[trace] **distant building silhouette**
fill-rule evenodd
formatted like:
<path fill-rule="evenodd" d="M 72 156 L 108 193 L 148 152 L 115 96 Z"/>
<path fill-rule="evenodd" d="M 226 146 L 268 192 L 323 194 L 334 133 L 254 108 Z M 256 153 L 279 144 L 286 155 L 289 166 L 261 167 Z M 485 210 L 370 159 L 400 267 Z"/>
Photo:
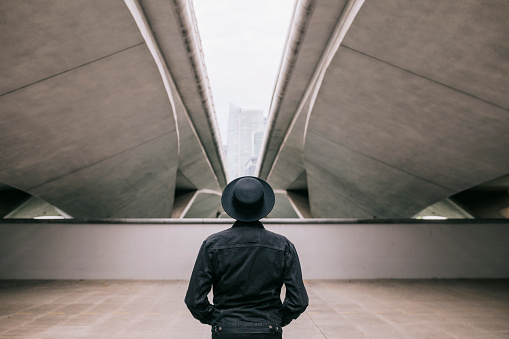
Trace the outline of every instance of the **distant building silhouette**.
<path fill-rule="evenodd" d="M 228 127 L 227 153 L 228 173 L 231 180 L 244 175 L 253 175 L 256 165 L 263 138 L 265 123 L 262 109 L 239 107 L 234 104 L 230 103 Z"/>

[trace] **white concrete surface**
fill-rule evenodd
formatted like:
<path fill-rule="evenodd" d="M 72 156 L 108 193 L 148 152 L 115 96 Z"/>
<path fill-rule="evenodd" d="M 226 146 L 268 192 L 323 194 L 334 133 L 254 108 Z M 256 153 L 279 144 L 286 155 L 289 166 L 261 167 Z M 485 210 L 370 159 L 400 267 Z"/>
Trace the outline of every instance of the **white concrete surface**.
<path fill-rule="evenodd" d="M 54 206 L 75 218 L 171 218 L 175 193 L 184 190 L 211 190 L 219 194 L 226 183 L 222 146 L 220 142 L 212 99 L 191 3 L 187 1 L 58 0 L 45 2 L 30 1 L 0 1 L 0 75 L 0 180 L 2 186 L 26 192 Z M 203 194 L 200 200 L 206 208 L 203 212 L 194 205 L 193 210 L 202 219 L 216 214 L 220 207 L 214 194 Z M 210 212 L 210 206 L 215 203 L 216 211 Z"/>
<path fill-rule="evenodd" d="M 509 223 L 496 221 L 486 222 L 424 222 L 410 221 L 402 223 L 318 223 L 310 220 L 306 223 L 299 223 L 295 220 L 283 223 L 277 220 L 264 223 L 267 229 L 287 236 L 295 245 L 299 254 L 305 279 L 448 278 L 509 278 L 509 248 L 507 244 L 509 237 Z M 66 221 L 58 222 L 19 223 L 0 222 L 0 279 L 188 279 L 201 243 L 208 235 L 229 227 L 231 223 L 229 219 L 195 219 L 187 222 L 166 219 L 161 220 L 119 223 L 79 223 Z"/>
<path fill-rule="evenodd" d="M 410 218 L 429 206 L 471 188 L 508 175 L 509 126 L 508 75 L 509 27 L 503 19 L 509 15 L 508 1 L 481 2 L 473 0 L 447 2 L 396 0 L 377 1 L 299 0 L 294 13 L 272 100 L 265 142 L 260 158 L 258 175 L 269 182 L 275 190 L 307 190 L 311 215 L 316 218 Z M 503 218 L 499 211 L 507 205 L 493 212 L 491 218 Z M 508 185 L 499 188 L 507 193 Z"/>

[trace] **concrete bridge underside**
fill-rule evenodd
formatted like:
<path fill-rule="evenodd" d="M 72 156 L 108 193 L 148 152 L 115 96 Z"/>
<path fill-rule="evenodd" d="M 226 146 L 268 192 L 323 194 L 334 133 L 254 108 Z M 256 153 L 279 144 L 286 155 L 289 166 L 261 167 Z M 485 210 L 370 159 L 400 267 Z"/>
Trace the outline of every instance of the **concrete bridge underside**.
<path fill-rule="evenodd" d="M 456 208 L 454 216 L 509 217 L 509 56 L 509 6 L 502 0 L 481 3 L 473 0 L 445 3 L 402 0 L 369 1 L 298 0 L 296 4 L 272 100 L 268 129 L 257 174 L 271 183 L 277 193 L 277 205 L 270 217 L 361 218 L 407 218 L 438 202 Z M 227 181 L 213 104 L 192 6 L 187 0 L 134 0 L 20 1 L 8 0 L 0 2 L 0 216 L 27 217 L 15 206 L 42 208 L 38 201 L 46 201 L 64 214 L 77 218 L 121 218 L 216 217 L 220 212 L 220 193 Z"/>
<path fill-rule="evenodd" d="M 294 209 L 274 211 L 273 216 L 289 215 L 311 217 L 372 218 L 409 218 L 431 205 L 476 187 L 503 193 L 498 204 L 508 208 L 509 168 L 509 27 L 506 19 L 509 15 L 509 7 L 504 0 L 487 2 L 472 1 L 450 2 L 396 0 L 368 1 L 303 0 L 297 2 L 271 105 L 269 129 L 258 170 L 260 177 L 267 179 L 279 192 L 280 200 Z M 501 217 L 500 208 L 487 217 Z"/>
<path fill-rule="evenodd" d="M 0 158 L 0 200 L 4 202 L 3 213 L 29 196 L 43 200 L 75 218 L 121 218 L 214 217 L 218 214 L 221 189 L 226 183 L 222 148 L 219 139 L 214 109 L 192 7 L 187 1 L 139 0 L 72 0 L 34 1 L 1 1 L 0 6 Z"/>

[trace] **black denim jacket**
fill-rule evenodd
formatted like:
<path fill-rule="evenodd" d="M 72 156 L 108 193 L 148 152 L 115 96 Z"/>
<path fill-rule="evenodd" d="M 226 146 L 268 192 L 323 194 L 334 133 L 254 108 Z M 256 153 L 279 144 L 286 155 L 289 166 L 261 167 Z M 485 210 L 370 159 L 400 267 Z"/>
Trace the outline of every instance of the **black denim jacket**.
<path fill-rule="evenodd" d="M 212 325 L 212 332 L 245 333 L 268 333 L 273 332 L 282 333 L 281 327 L 288 324 L 305 310 L 308 304 L 308 297 L 302 279 L 301 267 L 294 245 L 284 236 L 265 230 L 260 222 L 237 222 L 231 228 L 209 236 L 202 244 L 193 270 L 185 300 L 187 306 L 194 317 L 203 323 Z M 282 284 L 286 286 L 286 295 L 283 304 L 280 298 Z M 213 285 L 213 305 L 209 303 L 207 296 Z"/>

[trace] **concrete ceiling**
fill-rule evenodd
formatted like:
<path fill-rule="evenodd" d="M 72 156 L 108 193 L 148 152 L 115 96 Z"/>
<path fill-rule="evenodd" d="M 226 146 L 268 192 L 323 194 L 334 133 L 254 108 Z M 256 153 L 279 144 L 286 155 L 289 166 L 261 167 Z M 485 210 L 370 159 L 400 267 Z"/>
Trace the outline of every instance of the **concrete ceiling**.
<path fill-rule="evenodd" d="M 258 170 L 259 176 L 269 181 L 276 190 L 279 204 L 270 217 L 381 218 L 407 218 L 447 198 L 466 204 L 475 212 L 476 192 L 496 191 L 501 197 L 490 208 L 509 210 L 500 192 L 509 189 L 509 26 L 506 22 L 509 6 L 506 1 L 417 2 L 408 0 L 298 0 L 296 5 L 272 100 L 269 127 Z M 83 0 L 21 1 L 0 1 L 0 202 L 3 215 L 32 195 L 54 206 L 61 212 L 76 218 L 121 218 L 214 217 L 220 214 L 220 193 L 226 182 L 225 164 L 192 5 L 188 0 Z"/>
<path fill-rule="evenodd" d="M 375 1 L 303 1 L 297 3 L 273 99 L 269 121 L 269 128 L 258 173 L 277 189 L 307 191 L 308 208 L 313 217 L 368 218 L 404 218 L 413 216 L 430 205 L 473 187 L 509 174 L 509 40 L 509 6 L 506 1 L 481 2 L 477 1 L 446 2 L 397 0 Z"/>
<path fill-rule="evenodd" d="M 226 176 L 213 105 L 192 10 L 187 1 L 56 0 L 44 1 L 0 1 L 0 75 L 0 186 L 14 188 L 40 198 L 75 218 L 120 218 L 171 217 L 176 192 L 182 189 L 200 191 L 200 205 L 193 208 L 193 216 L 212 217 L 220 209 L 211 207 L 207 200 L 217 201 L 217 196 L 226 183 Z"/>

